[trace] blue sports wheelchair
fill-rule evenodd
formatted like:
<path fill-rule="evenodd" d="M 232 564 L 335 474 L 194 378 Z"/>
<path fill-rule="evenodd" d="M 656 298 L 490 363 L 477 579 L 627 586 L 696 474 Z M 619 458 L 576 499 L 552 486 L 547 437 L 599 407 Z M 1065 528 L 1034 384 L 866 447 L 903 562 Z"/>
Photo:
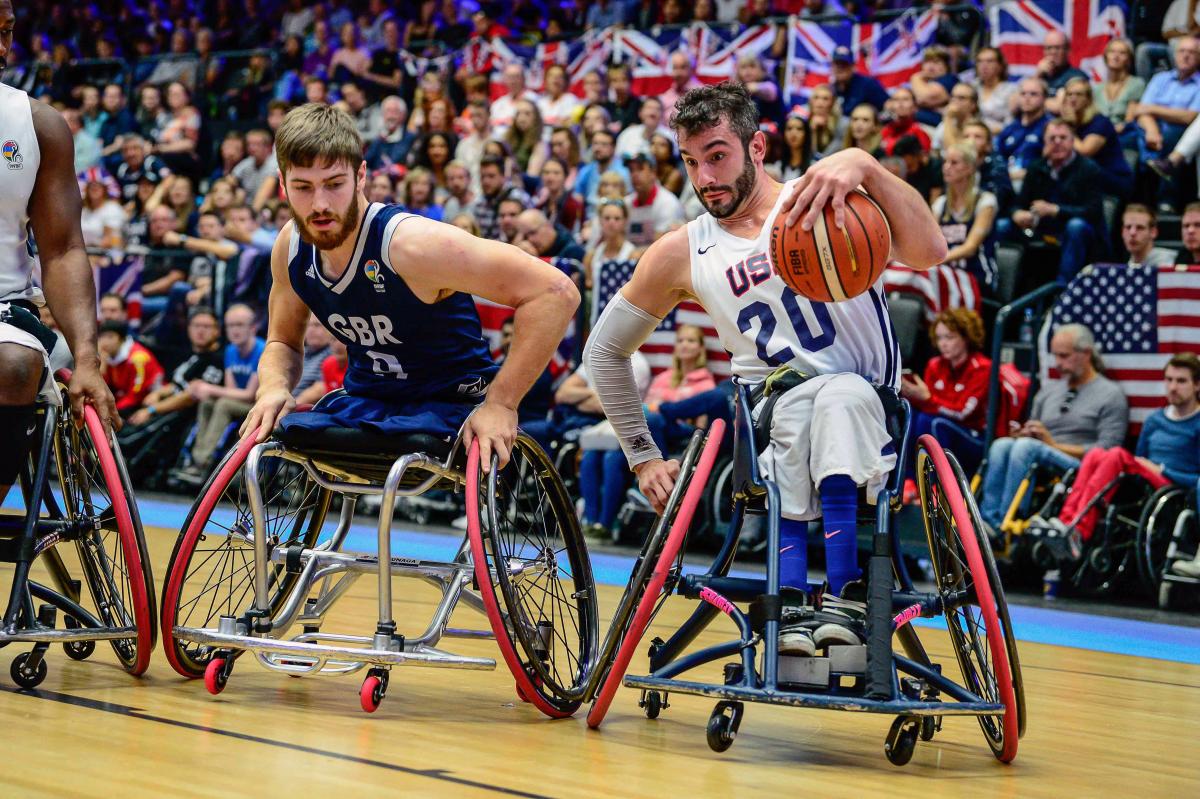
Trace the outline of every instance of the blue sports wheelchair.
<path fill-rule="evenodd" d="M 866 643 L 859 646 L 830 646 L 816 657 L 789 657 L 777 652 L 782 603 L 778 554 L 768 554 L 765 580 L 728 576 L 746 514 L 765 515 L 769 553 L 780 552 L 779 487 L 759 474 L 757 454 L 768 441 L 769 419 L 752 422 L 750 387 L 737 385 L 732 513 L 723 544 L 705 574 L 683 574 L 680 555 L 688 529 L 672 529 L 651 572 L 655 579 L 645 587 L 589 714 L 589 726 L 600 725 L 619 683 L 642 690 L 639 705 L 651 719 L 668 707 L 668 694 L 689 694 L 717 699 L 707 726 L 707 742 L 714 751 L 726 751 L 734 742 L 748 702 L 896 715 L 883 747 L 888 760 L 899 767 L 911 760 L 918 738 L 928 741 L 940 730 L 943 716 L 976 716 L 994 756 L 1005 763 L 1014 760 L 1026 717 L 1020 666 L 1004 593 L 968 482 L 956 459 L 928 435 L 917 440 L 917 480 L 934 584 L 917 588 L 907 569 L 894 516 L 900 508 L 900 469 L 895 470 L 877 497 L 869 568 Z M 654 639 L 649 646 L 650 675 L 625 677 L 625 670 L 662 598 L 674 592 L 701 603 L 669 640 Z M 723 431 L 723 422 L 713 423 L 702 456 L 685 455 L 677 488 L 662 518 L 670 520 L 693 503 L 703 488 Z M 961 685 L 948 677 L 928 655 L 912 623 L 915 618 L 944 616 L 963 678 Z M 910 408 L 892 391 L 878 388 L 893 439 L 901 443 L 901 464 L 911 442 L 905 439 Z M 736 630 L 730 641 L 685 654 L 686 648 L 722 613 Z M 713 661 L 726 661 L 721 685 L 685 679 L 685 673 Z"/>

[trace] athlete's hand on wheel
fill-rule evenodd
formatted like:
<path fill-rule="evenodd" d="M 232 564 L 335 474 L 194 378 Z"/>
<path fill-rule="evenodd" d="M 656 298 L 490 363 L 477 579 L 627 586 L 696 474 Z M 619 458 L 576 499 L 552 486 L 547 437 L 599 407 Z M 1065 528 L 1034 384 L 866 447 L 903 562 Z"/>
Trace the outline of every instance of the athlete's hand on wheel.
<path fill-rule="evenodd" d="M 245 419 L 239 431 L 239 436 L 243 438 L 256 430 L 255 442 L 261 443 L 267 439 L 280 421 L 295 408 L 296 403 L 288 389 L 280 388 L 260 393 L 256 399 L 254 406 Z"/>
<path fill-rule="evenodd" d="M 660 515 L 664 512 L 666 505 L 680 472 L 680 462 L 674 459 L 667 461 L 660 459 L 654 459 L 638 465 L 635 469 L 640 489 L 644 496 L 648 499 L 655 510 Z"/>
<path fill-rule="evenodd" d="M 83 424 L 84 405 L 89 404 L 93 406 L 107 433 L 121 429 L 123 422 L 116 409 L 114 397 L 103 379 L 97 366 L 85 363 L 76 364 L 69 382 L 68 393 L 76 426 L 80 428 Z"/>
<path fill-rule="evenodd" d="M 858 148 L 849 148 L 823 158 L 811 166 L 795 185 L 790 195 L 783 201 L 779 213 L 786 215 L 786 226 L 791 227 L 799 221 L 804 230 L 811 230 L 828 201 L 834 210 L 837 228 L 844 228 L 846 195 L 863 183 L 868 173 L 877 162 L 870 154 Z"/>
<path fill-rule="evenodd" d="M 464 426 L 464 440 L 468 449 L 474 440 L 479 439 L 481 463 L 485 474 L 490 471 L 492 453 L 496 452 L 499 467 L 503 468 L 507 465 L 517 434 L 517 410 L 492 402 L 485 401 L 469 417 Z"/>

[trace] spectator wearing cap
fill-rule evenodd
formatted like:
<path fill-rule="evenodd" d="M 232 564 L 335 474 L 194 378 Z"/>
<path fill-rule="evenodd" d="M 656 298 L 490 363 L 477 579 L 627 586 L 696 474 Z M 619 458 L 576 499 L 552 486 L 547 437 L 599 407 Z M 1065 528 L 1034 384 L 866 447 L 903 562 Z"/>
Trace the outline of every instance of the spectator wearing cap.
<path fill-rule="evenodd" d="M 882 111 L 888 100 L 888 93 L 876 78 L 856 72 L 854 57 L 849 47 L 839 46 L 834 48 L 831 55 L 832 67 L 832 79 L 830 83 L 836 98 L 841 100 L 841 108 L 845 115 L 862 103 L 868 103 Z"/>
<path fill-rule="evenodd" d="M 158 388 L 163 376 L 163 368 L 149 350 L 129 336 L 127 323 L 107 320 L 98 327 L 97 347 L 102 357 L 102 374 L 113 395 L 118 412 L 123 416 L 127 416 L 141 406 L 146 395 Z"/>
<path fill-rule="evenodd" d="M 1017 95 L 1018 117 L 1000 132 L 996 141 L 996 153 L 1007 162 L 1011 178 L 1015 182 L 1023 177 L 1030 163 L 1039 157 L 1043 148 L 1044 129 L 1049 118 L 1046 114 L 1047 85 L 1041 78 L 1029 77 L 1020 82 Z"/>
<path fill-rule="evenodd" d="M 695 77 L 695 65 L 691 57 L 684 50 L 676 50 L 669 58 L 669 72 L 672 82 L 669 88 L 658 96 L 663 108 L 668 109 L 667 114 L 674 108 L 677 100 L 690 90 L 704 85 Z"/>
<path fill-rule="evenodd" d="M 684 224 L 686 220 L 683 206 L 679 199 L 658 182 L 656 170 L 657 162 L 648 147 L 623 159 L 629 173 L 633 191 L 625 200 L 629 209 L 629 239 L 636 247 L 645 247 L 672 230 Z"/>
<path fill-rule="evenodd" d="M 1051 114 L 1057 114 L 1062 110 L 1063 93 L 1067 82 L 1074 78 L 1088 79 L 1086 74 L 1070 64 L 1070 41 L 1062 31 L 1052 30 L 1046 34 L 1043 43 L 1043 58 L 1037 63 L 1036 74 L 1047 83 L 1048 93 L 1046 108 Z"/>
<path fill-rule="evenodd" d="M 1060 251 L 1057 281 L 1064 286 L 1088 263 L 1092 248 L 1104 239 L 1102 192 L 1096 190 L 1101 183 L 1100 170 L 1092 160 L 1078 154 L 1075 149 L 1075 134 L 1069 123 L 1055 119 L 1046 124 L 1043 157 L 1031 163 L 1024 179 L 1009 226 L 1004 219 L 996 226 L 1003 236 L 1014 236 L 1013 224 L 1028 236 L 1057 241 Z"/>
<path fill-rule="evenodd" d="M 923 151 L 927 153 L 931 150 L 931 139 L 917 121 L 916 117 L 918 109 L 915 95 L 912 90 L 906 87 L 899 87 L 892 91 L 890 102 L 893 119 L 884 125 L 881 131 L 881 140 L 888 155 L 897 155 L 894 151 L 895 144 L 902 138 L 910 136 L 915 138 Z"/>
<path fill-rule="evenodd" d="M 585 253 L 582 247 L 575 241 L 567 230 L 548 219 L 542 211 L 535 209 L 529 209 L 520 213 L 516 220 L 516 234 L 514 243 L 535 256 L 546 259 L 555 258 L 571 259 L 582 263 Z"/>
<path fill-rule="evenodd" d="M 490 108 L 490 123 L 492 136 L 498 139 L 503 137 L 513 122 L 518 101 L 525 100 L 536 104 L 539 98 L 537 94 L 527 90 L 524 67 L 516 62 L 505 65 L 501 76 L 505 87 L 505 94 L 492 101 Z"/>
<path fill-rule="evenodd" d="M 950 102 L 950 94 L 959 81 L 957 76 L 950 71 L 950 56 L 944 48 L 935 45 L 924 50 L 921 69 L 911 77 L 911 84 L 918 107 L 917 118 L 920 123 L 934 127 L 941 123 L 943 111 Z"/>
<path fill-rule="evenodd" d="M 367 140 L 365 159 L 369 170 L 374 171 L 405 163 L 417 137 L 406 128 L 408 109 L 404 99 L 393 95 L 384 98 L 380 104 L 381 125 L 376 137 Z"/>
<path fill-rule="evenodd" d="M 616 152 L 623 160 L 626 155 L 633 155 L 648 148 L 653 134 L 659 132 L 669 135 L 673 135 L 672 131 L 663 125 L 664 105 L 658 97 L 648 97 L 643 100 L 639 115 L 640 123 L 627 127 L 616 139 Z"/>
<path fill-rule="evenodd" d="M 629 173 L 625 165 L 615 157 L 615 137 L 609 130 L 598 130 L 593 134 L 591 144 L 591 160 L 580 167 L 575 186 L 575 193 L 582 198 L 585 204 L 585 214 L 589 219 L 594 215 L 599 199 L 600 176 L 609 171 L 614 171 L 620 174 L 625 183 L 629 185 Z"/>
<path fill-rule="evenodd" d="M 1125 207 L 1122 217 L 1122 240 L 1129 257 L 1129 267 L 1170 265 L 1175 263 L 1175 254 L 1169 250 L 1153 246 L 1158 236 L 1157 216 L 1153 209 L 1141 204 L 1131 204 Z"/>
<path fill-rule="evenodd" d="M 928 150 L 923 147 L 915 135 L 907 135 L 900 138 L 893 146 L 891 154 L 904 162 L 905 168 L 904 179 L 921 194 L 928 205 L 944 193 L 944 181 L 940 162 L 932 158 Z"/>

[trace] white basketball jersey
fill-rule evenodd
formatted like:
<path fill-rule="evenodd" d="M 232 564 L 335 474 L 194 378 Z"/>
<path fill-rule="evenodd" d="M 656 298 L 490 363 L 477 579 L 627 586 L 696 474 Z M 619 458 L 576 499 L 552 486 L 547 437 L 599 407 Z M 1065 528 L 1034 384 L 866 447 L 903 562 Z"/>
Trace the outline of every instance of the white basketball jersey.
<path fill-rule="evenodd" d="M 33 123 L 29 96 L 24 92 L 0 83 L 0 300 L 27 299 L 41 302 L 41 291 L 34 286 L 32 277 L 34 260 L 29 252 L 28 231 L 28 208 L 40 163 L 40 151 Z"/>
<path fill-rule="evenodd" d="M 732 373 L 752 382 L 762 380 L 782 364 L 808 374 L 855 373 L 874 383 L 898 388 L 900 369 L 899 352 L 882 291 L 882 279 L 861 296 L 838 303 L 813 302 L 793 292 L 773 270 L 768 254 L 771 227 L 792 182 L 787 183 L 756 239 L 744 239 L 726 232 L 708 212 L 687 225 L 694 293 L 710 315 L 722 343 L 731 356 Z"/>

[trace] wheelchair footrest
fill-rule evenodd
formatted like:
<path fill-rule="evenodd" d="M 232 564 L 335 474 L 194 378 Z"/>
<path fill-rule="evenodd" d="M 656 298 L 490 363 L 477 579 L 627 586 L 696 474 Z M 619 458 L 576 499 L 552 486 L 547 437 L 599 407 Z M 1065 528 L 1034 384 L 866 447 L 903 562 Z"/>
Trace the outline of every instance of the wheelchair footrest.
<path fill-rule="evenodd" d="M 830 688 L 837 677 L 846 676 L 860 677 L 865 673 L 867 665 L 866 645 L 830 646 L 826 657 L 813 657 L 781 655 L 779 659 L 778 679 L 781 684 L 794 684 L 809 687 Z"/>

